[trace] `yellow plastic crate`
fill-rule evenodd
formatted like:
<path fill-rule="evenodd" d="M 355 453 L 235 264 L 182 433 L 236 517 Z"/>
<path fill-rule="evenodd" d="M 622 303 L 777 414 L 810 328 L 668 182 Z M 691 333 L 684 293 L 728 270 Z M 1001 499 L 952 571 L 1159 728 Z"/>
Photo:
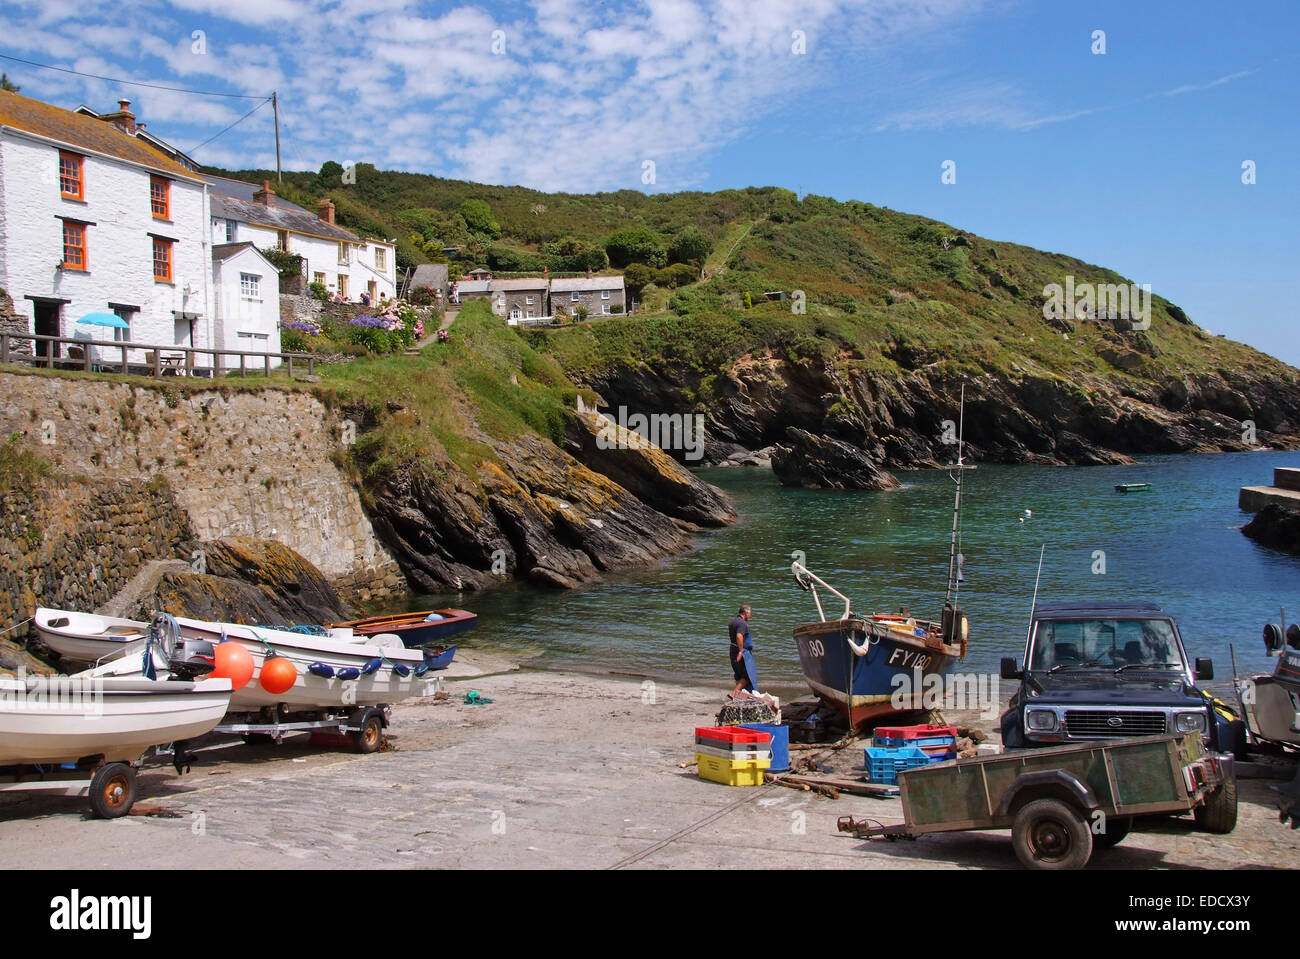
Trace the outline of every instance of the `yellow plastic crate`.
<path fill-rule="evenodd" d="M 752 760 L 729 760 L 697 752 L 696 759 L 700 778 L 730 786 L 755 786 L 763 784 L 763 772 L 771 767 L 771 758 Z"/>

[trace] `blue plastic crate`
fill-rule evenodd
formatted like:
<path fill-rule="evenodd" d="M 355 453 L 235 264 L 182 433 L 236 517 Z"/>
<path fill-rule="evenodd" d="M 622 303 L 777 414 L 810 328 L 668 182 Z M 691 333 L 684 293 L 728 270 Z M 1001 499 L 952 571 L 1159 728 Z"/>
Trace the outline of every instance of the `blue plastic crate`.
<path fill-rule="evenodd" d="M 928 754 L 928 761 L 932 764 L 951 760 L 956 758 L 956 750 L 947 752 L 934 754 L 935 753 Z"/>
<path fill-rule="evenodd" d="M 868 773 L 868 777 L 872 782 L 884 784 L 897 784 L 898 773 L 905 770 L 925 766 L 930 762 L 929 756 L 919 748 L 908 746 L 903 748 L 867 747 L 864 751 L 864 763 Z"/>
<path fill-rule="evenodd" d="M 771 737 L 770 749 L 772 762 L 770 772 L 781 772 L 790 770 L 789 753 L 789 740 L 790 730 L 787 725 L 768 723 L 766 724 L 742 724 L 742 728 L 768 733 Z"/>
<path fill-rule="evenodd" d="M 878 747 L 891 748 L 899 748 L 912 746 L 917 747 L 951 745 L 955 747 L 956 741 L 955 737 L 947 736 L 930 737 L 908 740 L 898 737 L 887 737 L 876 736 L 873 744 Z"/>

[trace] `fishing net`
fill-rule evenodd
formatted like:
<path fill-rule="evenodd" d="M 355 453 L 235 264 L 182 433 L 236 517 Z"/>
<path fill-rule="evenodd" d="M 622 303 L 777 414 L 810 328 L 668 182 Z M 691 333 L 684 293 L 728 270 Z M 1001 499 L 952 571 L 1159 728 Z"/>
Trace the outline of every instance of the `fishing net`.
<path fill-rule="evenodd" d="M 730 701 L 723 705 L 717 716 L 716 724 L 720 726 L 746 724 L 771 723 L 779 722 L 778 714 L 770 704 L 760 699 Z"/>

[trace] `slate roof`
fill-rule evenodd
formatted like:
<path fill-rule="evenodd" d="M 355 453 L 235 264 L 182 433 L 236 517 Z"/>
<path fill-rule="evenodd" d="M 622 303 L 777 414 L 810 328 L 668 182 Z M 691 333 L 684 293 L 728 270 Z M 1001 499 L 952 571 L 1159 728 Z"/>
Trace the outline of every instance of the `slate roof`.
<path fill-rule="evenodd" d="M 550 286 L 551 292 L 622 290 L 624 286 L 624 279 L 622 275 L 616 276 L 605 276 L 570 278 L 557 278 L 552 280 Z"/>
<path fill-rule="evenodd" d="M 253 194 L 261 189 L 261 184 L 242 181 L 230 178 L 207 174 L 198 175 L 210 184 L 212 194 L 226 196 L 253 203 Z M 292 210 L 311 214 L 309 210 L 277 196 L 275 201 L 277 206 Z"/>
<path fill-rule="evenodd" d="M 223 262 L 239 254 L 247 248 L 251 248 L 270 265 L 274 266 L 256 246 L 252 241 L 242 241 L 233 243 L 217 244 L 212 247 L 212 253 L 213 259 L 219 262 Z"/>
<path fill-rule="evenodd" d="M 540 277 L 535 278 L 494 279 L 487 281 L 490 291 L 540 290 L 547 290 L 547 280 Z"/>
<path fill-rule="evenodd" d="M 126 134 L 111 123 L 65 109 L 8 91 L 0 91 L 0 126 L 8 126 L 92 152 L 111 156 L 189 180 L 198 179 L 194 173 L 140 139 Z"/>
<path fill-rule="evenodd" d="M 358 236 L 337 225 L 330 224 L 300 207 L 287 208 L 278 205 L 267 207 L 262 204 L 213 193 L 211 197 L 211 213 L 214 218 L 227 218 L 279 230 L 285 230 L 343 242 L 356 243 L 363 242 Z"/>
<path fill-rule="evenodd" d="M 412 274 L 410 285 L 412 289 L 426 286 L 432 289 L 445 290 L 448 284 L 448 264 L 418 264 Z"/>

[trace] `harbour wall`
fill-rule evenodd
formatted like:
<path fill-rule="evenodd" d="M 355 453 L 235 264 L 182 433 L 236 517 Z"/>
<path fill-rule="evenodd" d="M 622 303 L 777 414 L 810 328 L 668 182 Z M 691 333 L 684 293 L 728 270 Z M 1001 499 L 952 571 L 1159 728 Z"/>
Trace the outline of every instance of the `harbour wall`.
<path fill-rule="evenodd" d="M 179 517 L 188 524 L 188 539 L 202 541 L 231 536 L 248 536 L 280 541 L 313 563 L 347 600 L 363 604 L 408 591 L 406 580 L 393 557 L 376 536 L 351 479 L 332 459 L 344 443 L 344 422 L 312 394 L 291 390 L 182 389 L 166 384 L 152 385 L 0 372 L 0 436 L 25 432 L 29 447 L 51 461 L 60 477 L 79 477 L 89 491 L 123 480 L 145 488 L 150 480 L 165 480 Z M 149 494 L 138 502 L 167 513 Z M 143 561 L 123 571 L 128 580 Z"/>

